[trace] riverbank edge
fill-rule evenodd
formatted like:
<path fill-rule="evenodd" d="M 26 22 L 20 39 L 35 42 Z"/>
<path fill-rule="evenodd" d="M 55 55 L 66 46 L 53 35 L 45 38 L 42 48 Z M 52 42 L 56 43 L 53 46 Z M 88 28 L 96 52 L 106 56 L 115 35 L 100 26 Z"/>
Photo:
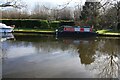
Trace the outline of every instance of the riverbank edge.
<path fill-rule="evenodd" d="M 98 37 L 99 36 L 112 37 L 120 37 L 120 31 L 117 32 L 108 30 L 99 30 L 95 32 L 98 33 Z"/>
<path fill-rule="evenodd" d="M 57 33 L 53 30 L 36 30 L 38 31 L 34 30 L 14 30 L 13 33 L 33 33 L 46 34 L 53 34 L 53 35 Z M 104 33 L 99 33 L 97 30 L 96 32 L 98 35 L 97 36 L 112 37 L 120 37 L 120 33 L 106 33 L 108 32 Z"/>
<path fill-rule="evenodd" d="M 109 37 L 120 37 L 120 35 L 116 35 L 108 34 L 99 34 L 98 32 L 98 36 Z"/>
<path fill-rule="evenodd" d="M 14 30 L 13 33 L 33 33 L 46 34 L 53 34 L 57 33 L 53 30 Z"/>

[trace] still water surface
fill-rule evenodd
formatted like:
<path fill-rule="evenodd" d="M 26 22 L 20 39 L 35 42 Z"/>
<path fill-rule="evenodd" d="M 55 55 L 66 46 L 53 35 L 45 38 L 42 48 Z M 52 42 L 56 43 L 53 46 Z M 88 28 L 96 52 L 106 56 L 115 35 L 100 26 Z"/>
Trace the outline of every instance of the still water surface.
<path fill-rule="evenodd" d="M 120 38 L 104 37 L 83 38 L 75 38 L 77 39 L 69 38 L 56 38 L 55 36 L 49 35 L 37 35 L 33 34 L 28 35 L 24 34 L 14 34 L 14 40 L 7 40 L 2 42 L 2 47 L 3 53 L 2 51 L 3 57 L 3 77 L 6 78 L 118 78 L 119 74 L 119 70 L 120 46 Z"/>

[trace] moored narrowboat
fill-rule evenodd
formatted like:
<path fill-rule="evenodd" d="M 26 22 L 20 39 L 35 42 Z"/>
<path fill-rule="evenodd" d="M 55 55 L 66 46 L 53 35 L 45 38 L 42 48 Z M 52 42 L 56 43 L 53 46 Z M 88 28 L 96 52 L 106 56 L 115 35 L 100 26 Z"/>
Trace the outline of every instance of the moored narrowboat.
<path fill-rule="evenodd" d="M 62 26 L 56 30 L 56 35 L 59 37 L 86 37 L 95 36 L 98 34 L 94 32 L 92 27 L 88 26 L 69 26 L 63 25 L 65 26 Z"/>

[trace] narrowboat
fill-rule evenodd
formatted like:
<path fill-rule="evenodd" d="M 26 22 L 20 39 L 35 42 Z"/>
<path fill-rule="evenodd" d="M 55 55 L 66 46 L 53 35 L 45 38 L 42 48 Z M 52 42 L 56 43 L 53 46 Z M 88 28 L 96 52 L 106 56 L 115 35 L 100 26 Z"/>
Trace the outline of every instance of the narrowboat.
<path fill-rule="evenodd" d="M 57 37 L 86 37 L 95 36 L 98 34 L 94 32 L 93 31 L 92 27 L 88 26 L 69 26 L 65 25 L 63 26 L 59 27 L 61 28 L 56 29 L 56 33 Z"/>
<path fill-rule="evenodd" d="M 2 23 L 0 23 L 0 32 L 3 33 L 8 33 L 12 32 L 15 26 L 16 25 L 8 26 Z"/>

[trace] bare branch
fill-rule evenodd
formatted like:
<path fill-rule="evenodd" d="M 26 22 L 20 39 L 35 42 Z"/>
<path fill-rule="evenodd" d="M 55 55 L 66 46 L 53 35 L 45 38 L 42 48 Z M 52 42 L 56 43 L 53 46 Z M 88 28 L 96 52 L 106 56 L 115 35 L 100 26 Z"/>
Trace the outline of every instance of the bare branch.
<path fill-rule="evenodd" d="M 56 9 L 51 9 L 47 7 L 44 5 L 43 5 L 46 9 L 51 10 L 56 10 L 54 11 L 62 10 L 66 8 L 72 1 L 73 0 L 71 0 L 65 4 L 61 5 L 58 5 L 58 7 L 62 7 L 61 6 L 63 7 L 60 9 L 59 10 L 56 6 Z"/>
<path fill-rule="evenodd" d="M 27 6 L 28 5 L 24 4 L 18 0 L 12 0 L 14 1 L 3 3 L 4 4 L 0 4 L 0 7 L 11 7 L 20 9 Z"/>

